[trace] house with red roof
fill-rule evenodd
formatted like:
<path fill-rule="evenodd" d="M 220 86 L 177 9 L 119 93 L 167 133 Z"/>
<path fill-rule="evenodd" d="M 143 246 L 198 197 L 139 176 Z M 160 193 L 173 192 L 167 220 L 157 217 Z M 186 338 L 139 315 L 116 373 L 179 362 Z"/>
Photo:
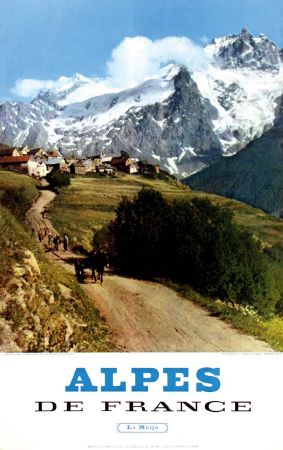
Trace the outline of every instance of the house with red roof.
<path fill-rule="evenodd" d="M 20 156 L 5 156 L 0 158 L 0 167 L 10 169 L 12 170 L 27 171 L 27 166 L 29 159 L 30 161 L 30 156 L 28 155 L 24 155 Z"/>

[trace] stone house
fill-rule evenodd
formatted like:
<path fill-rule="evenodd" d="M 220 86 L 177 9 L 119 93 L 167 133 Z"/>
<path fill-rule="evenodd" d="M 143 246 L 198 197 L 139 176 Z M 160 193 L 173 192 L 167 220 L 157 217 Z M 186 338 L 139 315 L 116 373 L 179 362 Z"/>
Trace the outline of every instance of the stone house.
<path fill-rule="evenodd" d="M 126 172 L 130 174 L 134 174 L 139 172 L 139 169 L 138 164 L 134 163 L 132 164 L 130 164 L 126 166 Z"/>
<path fill-rule="evenodd" d="M 21 156 L 19 149 L 11 147 L 1 146 L 0 144 L 0 158 L 7 157 L 12 157 Z"/>
<path fill-rule="evenodd" d="M 47 151 L 45 149 L 41 148 L 34 148 L 30 149 L 28 153 L 31 155 L 42 157 L 46 157 L 47 159 Z"/>
<path fill-rule="evenodd" d="M 57 150 L 51 150 L 47 151 L 47 157 L 50 158 L 57 158 L 62 157 L 59 151 Z"/>
<path fill-rule="evenodd" d="M 97 165 L 94 160 L 90 159 L 83 159 L 85 160 L 81 160 L 81 162 L 84 166 L 86 170 L 86 172 L 92 172 L 96 170 Z"/>
<path fill-rule="evenodd" d="M 61 170 L 62 165 L 64 165 L 66 164 L 64 159 L 60 156 L 60 157 L 51 157 L 45 160 L 45 163 L 49 171 L 52 170 Z"/>
<path fill-rule="evenodd" d="M 31 149 L 27 146 L 22 147 L 20 149 L 20 153 L 21 155 L 25 155 L 30 154 Z"/>
<path fill-rule="evenodd" d="M 95 155 L 95 156 L 91 158 L 95 167 L 98 166 L 102 165 L 102 157 L 99 155 Z"/>
<path fill-rule="evenodd" d="M 160 166 L 159 164 L 153 165 L 155 164 L 151 164 L 146 161 L 140 161 L 138 162 L 139 170 L 142 174 L 156 174 L 160 173 Z"/>
<path fill-rule="evenodd" d="M 48 170 L 44 159 L 37 157 L 31 156 L 27 164 L 28 172 L 29 176 L 33 176 L 38 178 L 42 178 L 46 176 L 48 172 Z"/>
<path fill-rule="evenodd" d="M 101 164 L 111 164 L 111 161 L 113 157 L 111 156 L 102 156 L 101 159 Z"/>
<path fill-rule="evenodd" d="M 86 168 L 82 161 L 78 161 L 73 163 L 70 165 L 70 173 L 80 175 L 85 175 L 86 173 Z"/>
<path fill-rule="evenodd" d="M 137 173 L 139 170 L 138 165 L 130 158 L 128 158 L 124 156 L 120 156 L 118 157 L 113 157 L 111 161 L 111 166 L 117 169 L 117 170 L 129 173 Z"/>
<path fill-rule="evenodd" d="M 27 165 L 30 158 L 30 156 L 26 155 L 22 155 L 24 156 L 9 156 L 1 157 L 0 160 L 0 167 L 9 169 L 13 170 L 17 170 L 23 172 L 27 171 Z"/>

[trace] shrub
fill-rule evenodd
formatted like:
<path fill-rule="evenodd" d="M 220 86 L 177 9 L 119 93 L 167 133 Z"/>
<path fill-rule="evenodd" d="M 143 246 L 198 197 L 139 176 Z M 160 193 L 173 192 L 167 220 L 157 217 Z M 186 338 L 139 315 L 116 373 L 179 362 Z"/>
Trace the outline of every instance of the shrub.
<path fill-rule="evenodd" d="M 5 206 L 10 209 L 13 214 L 18 218 L 23 220 L 28 209 L 31 207 L 33 198 L 30 191 L 24 187 L 20 187 L 15 189 L 6 189 L 1 198 L 1 202 L 3 206 Z"/>
<path fill-rule="evenodd" d="M 96 251 L 109 251 L 109 249 L 113 247 L 113 241 L 112 234 L 109 227 L 103 227 L 99 230 L 95 231 L 92 242 L 93 248 Z"/>
<path fill-rule="evenodd" d="M 118 263 L 123 272 L 148 277 L 165 276 L 175 281 L 189 284 L 203 294 L 244 305 L 251 305 L 262 314 L 270 315 L 274 310 L 276 299 L 272 292 L 269 276 L 263 253 L 259 245 L 251 235 L 233 223 L 233 216 L 231 212 L 224 208 L 212 205 L 209 201 L 197 199 L 190 201 L 177 201 L 172 204 L 167 203 L 159 192 L 153 190 L 143 189 L 133 200 L 123 199 L 117 209 L 116 219 L 109 227 L 109 231 L 112 235 L 114 240 L 114 250 L 118 255 Z"/>
<path fill-rule="evenodd" d="M 138 194 L 133 201 L 124 198 L 117 209 L 117 216 L 116 221 L 111 224 L 111 231 L 114 235 L 115 249 L 118 255 L 120 267 L 123 271 L 141 276 L 151 277 L 160 274 L 164 271 L 164 248 L 166 244 L 166 236 L 169 213 L 169 207 L 159 192 L 149 189 L 142 189 Z"/>
<path fill-rule="evenodd" d="M 68 187 L 70 184 L 70 174 L 68 173 L 62 173 L 58 171 L 53 170 L 47 174 L 46 179 L 53 189 L 56 189 L 62 187 Z"/>
<path fill-rule="evenodd" d="M 171 258 L 174 262 L 170 273 L 177 281 L 188 282 L 196 289 L 204 294 L 242 304 L 255 306 L 259 311 L 268 313 L 274 311 L 274 301 L 271 295 L 271 285 L 265 260 L 259 244 L 250 234 L 233 223 L 232 213 L 226 209 L 212 205 L 209 201 L 196 199 L 191 202 L 176 202 L 173 206 L 172 223 L 171 228 L 175 230 L 171 244 Z"/>

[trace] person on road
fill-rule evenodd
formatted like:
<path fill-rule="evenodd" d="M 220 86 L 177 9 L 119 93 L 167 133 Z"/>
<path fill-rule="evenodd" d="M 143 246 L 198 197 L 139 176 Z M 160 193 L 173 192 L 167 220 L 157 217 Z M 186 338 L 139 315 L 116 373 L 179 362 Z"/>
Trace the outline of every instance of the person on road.
<path fill-rule="evenodd" d="M 38 232 L 38 237 L 40 243 L 43 239 L 43 234 L 41 229 L 39 229 Z"/>
<path fill-rule="evenodd" d="M 65 233 L 63 239 L 63 245 L 64 251 L 68 251 L 68 237 Z"/>
<path fill-rule="evenodd" d="M 56 236 L 54 236 L 53 241 L 56 252 L 57 251 L 59 250 L 60 236 L 58 235 Z"/>
<path fill-rule="evenodd" d="M 51 249 L 53 245 L 53 237 L 51 233 L 52 232 L 49 232 L 48 237 L 48 247 Z"/>

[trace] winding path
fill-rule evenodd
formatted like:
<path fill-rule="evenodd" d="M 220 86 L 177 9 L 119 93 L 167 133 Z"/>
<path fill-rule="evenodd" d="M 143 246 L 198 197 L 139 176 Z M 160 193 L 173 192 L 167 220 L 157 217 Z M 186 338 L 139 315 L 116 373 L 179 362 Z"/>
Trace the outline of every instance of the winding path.
<path fill-rule="evenodd" d="M 205 309 L 178 295 L 175 291 L 160 284 L 118 276 L 107 272 L 103 284 L 94 284 L 87 280 L 82 286 L 86 294 L 104 317 L 113 334 L 114 340 L 121 351 L 128 351 L 141 352 L 145 351 L 158 352 L 172 351 L 189 352 L 268 352 L 273 351 L 267 344 L 251 336 L 245 335 L 220 319 L 213 317 Z M 57 233 L 49 219 L 41 215 L 56 196 L 52 191 L 42 190 L 38 199 L 28 213 L 28 216 L 35 233 L 41 228 L 47 227 L 52 233 Z M 56 252 L 48 252 L 49 257 L 53 264 L 60 264 L 67 270 L 74 273 L 74 268 L 66 261 L 73 256 L 71 252 L 60 251 Z"/>

